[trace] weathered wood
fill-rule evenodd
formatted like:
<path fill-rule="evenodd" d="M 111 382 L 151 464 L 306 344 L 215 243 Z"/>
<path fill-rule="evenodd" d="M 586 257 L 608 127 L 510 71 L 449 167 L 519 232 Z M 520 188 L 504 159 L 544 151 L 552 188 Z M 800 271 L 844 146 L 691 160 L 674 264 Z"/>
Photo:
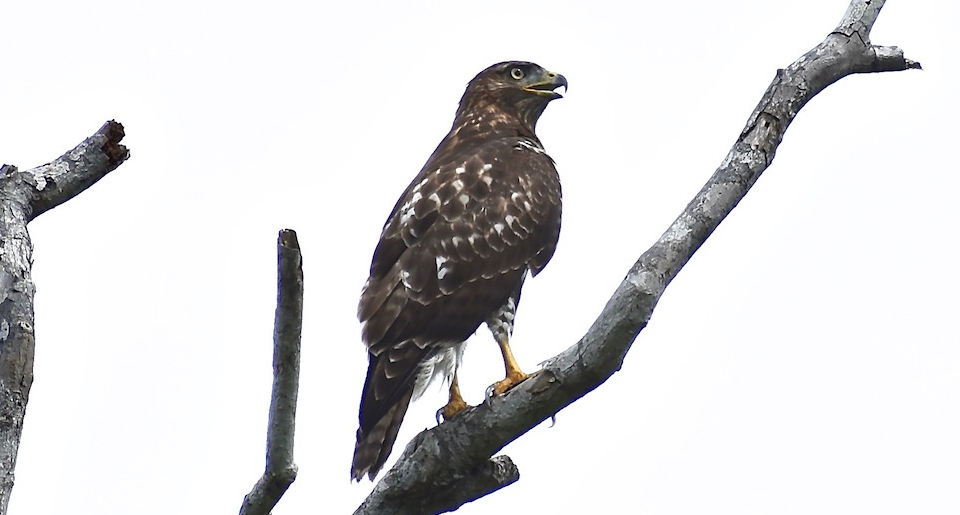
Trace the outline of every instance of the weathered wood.
<path fill-rule="evenodd" d="M 35 346 L 34 331 L 34 286 L 31 276 L 33 246 L 26 225 L 41 214 L 74 197 L 121 164 L 130 156 L 127 149 L 118 142 L 124 137 L 123 127 L 115 121 L 108 121 L 94 134 L 72 150 L 50 163 L 25 171 L 6 165 L 0 168 L 0 515 L 6 514 L 14 480 L 14 471 L 26 408 L 33 379 L 33 366 Z"/>
<path fill-rule="evenodd" d="M 273 371 L 274 377 L 268 421 L 266 466 L 263 474 L 243 501 L 240 511 L 240 515 L 268 515 L 273 508 L 296 478 L 297 470 L 293 457 L 296 411 L 299 383 L 300 356 L 304 284 L 302 266 L 302 258 L 296 234 L 293 230 L 285 229 L 280 232 L 278 239 L 278 297 L 275 317 Z"/>

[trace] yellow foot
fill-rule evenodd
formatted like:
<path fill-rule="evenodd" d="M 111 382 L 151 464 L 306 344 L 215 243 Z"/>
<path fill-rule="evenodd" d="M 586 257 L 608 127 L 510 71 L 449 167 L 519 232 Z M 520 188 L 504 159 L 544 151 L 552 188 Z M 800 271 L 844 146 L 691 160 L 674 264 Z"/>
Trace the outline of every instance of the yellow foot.
<path fill-rule="evenodd" d="M 491 387 L 493 395 L 502 395 L 531 376 L 524 373 L 519 370 L 515 370 L 508 374 L 506 378 L 493 384 Z"/>
<path fill-rule="evenodd" d="M 471 407 L 471 406 L 462 399 L 451 399 L 447 404 L 438 411 L 438 420 L 441 415 L 444 420 L 449 420 L 461 412 Z"/>

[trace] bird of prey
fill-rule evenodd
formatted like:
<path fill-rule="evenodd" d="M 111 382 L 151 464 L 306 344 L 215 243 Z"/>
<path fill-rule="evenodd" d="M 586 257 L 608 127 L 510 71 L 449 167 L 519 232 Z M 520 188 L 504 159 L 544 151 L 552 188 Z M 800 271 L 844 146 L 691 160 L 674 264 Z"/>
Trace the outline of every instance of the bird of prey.
<path fill-rule="evenodd" d="M 535 133 L 536 123 L 549 102 L 562 96 L 553 90 L 568 86 L 565 77 L 529 62 L 502 62 L 485 69 L 467 84 L 451 129 L 398 200 L 384 226 L 359 303 L 358 314 L 369 363 L 361 399 L 352 478 L 358 481 L 366 474 L 372 481 L 391 452 L 409 403 L 421 395 L 433 378 L 442 377 L 449 381 L 449 401 L 441 410 L 446 420 L 468 407 L 459 393 L 457 372 L 466 341 L 485 321 L 501 349 L 507 377 L 491 386 L 494 395 L 502 394 L 526 378 L 512 355 L 509 341 L 524 279 L 541 271 L 554 254 L 560 232 L 561 210 L 561 187 L 557 170 Z"/>

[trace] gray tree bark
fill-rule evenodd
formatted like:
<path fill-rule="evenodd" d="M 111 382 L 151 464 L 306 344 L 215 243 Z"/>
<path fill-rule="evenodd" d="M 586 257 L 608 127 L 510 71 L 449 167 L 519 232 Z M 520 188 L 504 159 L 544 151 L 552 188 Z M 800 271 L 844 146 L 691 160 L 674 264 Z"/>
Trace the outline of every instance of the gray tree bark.
<path fill-rule="evenodd" d="M 294 437 L 299 375 L 304 282 L 303 281 L 302 258 L 296 234 L 293 230 L 285 229 L 280 232 L 278 239 L 278 298 L 275 318 L 273 367 L 274 377 L 268 420 L 266 466 L 263 474 L 243 501 L 239 515 L 268 515 L 296 477 L 298 469 L 293 460 Z"/>
<path fill-rule="evenodd" d="M 52 162 L 26 171 L 19 171 L 15 166 L 5 165 L 0 168 L 0 515 L 6 514 L 14 482 L 14 471 L 30 389 L 33 381 L 34 340 L 34 286 L 31 276 L 33 246 L 26 225 L 41 214 L 74 197 L 124 162 L 129 156 L 128 150 L 118 142 L 124 137 L 123 127 L 115 121 L 108 121 L 94 134 L 76 147 Z"/>
<path fill-rule="evenodd" d="M 744 196 L 773 159 L 786 130 L 801 108 L 814 96 L 838 80 L 851 74 L 920 69 L 919 63 L 906 59 L 899 48 L 870 44 L 869 33 L 885 1 L 879 0 L 852 0 L 840 24 L 823 41 L 777 74 L 721 165 L 658 241 L 637 260 L 587 333 L 576 344 L 546 362 L 540 372 L 505 395 L 497 397 L 419 435 L 410 442 L 394 467 L 384 475 L 354 515 L 444 513 L 501 488 L 519 479 L 516 468 L 506 455 L 490 458 L 503 447 L 600 385 L 620 369 L 623 359 L 638 335 L 647 324 L 664 290 L 689 259 Z"/>

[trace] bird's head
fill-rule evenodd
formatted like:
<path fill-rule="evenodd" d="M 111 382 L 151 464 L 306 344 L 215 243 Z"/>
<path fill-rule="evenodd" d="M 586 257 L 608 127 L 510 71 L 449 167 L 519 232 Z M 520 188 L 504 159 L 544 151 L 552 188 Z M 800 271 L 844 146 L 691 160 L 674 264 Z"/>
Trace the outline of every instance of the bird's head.
<path fill-rule="evenodd" d="M 492 65 L 478 74 L 468 85 L 461 103 L 461 112 L 480 107 L 492 107 L 517 117 L 533 129 L 537 120 L 549 102 L 563 96 L 554 90 L 562 87 L 567 90 L 567 80 L 563 75 L 549 71 L 534 63 L 519 61 L 509 61 Z"/>

